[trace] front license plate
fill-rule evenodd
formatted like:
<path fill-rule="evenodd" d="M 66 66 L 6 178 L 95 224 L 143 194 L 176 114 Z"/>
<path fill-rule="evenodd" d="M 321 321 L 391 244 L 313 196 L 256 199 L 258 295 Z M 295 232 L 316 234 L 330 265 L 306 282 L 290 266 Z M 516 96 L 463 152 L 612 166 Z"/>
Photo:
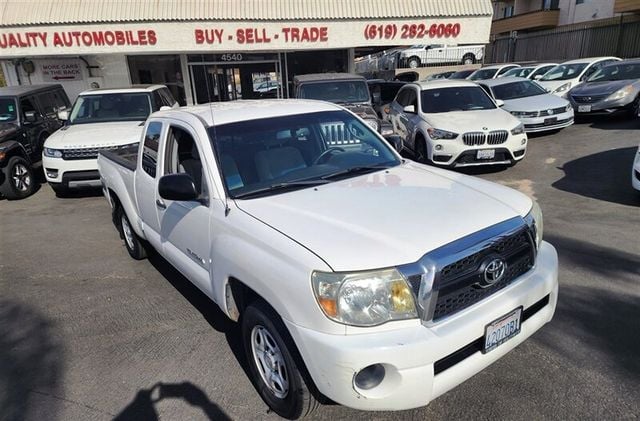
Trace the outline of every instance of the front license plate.
<path fill-rule="evenodd" d="M 552 118 L 548 118 L 544 119 L 544 125 L 551 125 L 556 123 L 557 121 L 557 117 L 550 117 Z"/>
<path fill-rule="evenodd" d="M 485 327 L 485 331 L 483 353 L 490 352 L 508 340 L 520 333 L 521 327 L 521 317 L 523 308 L 520 307 L 492 322 Z"/>
<path fill-rule="evenodd" d="M 579 105 L 578 108 L 578 112 L 584 113 L 591 112 L 591 105 Z"/>
<path fill-rule="evenodd" d="M 495 150 L 493 149 L 488 149 L 484 150 L 478 150 L 477 153 L 477 159 L 493 159 L 495 156 Z"/>

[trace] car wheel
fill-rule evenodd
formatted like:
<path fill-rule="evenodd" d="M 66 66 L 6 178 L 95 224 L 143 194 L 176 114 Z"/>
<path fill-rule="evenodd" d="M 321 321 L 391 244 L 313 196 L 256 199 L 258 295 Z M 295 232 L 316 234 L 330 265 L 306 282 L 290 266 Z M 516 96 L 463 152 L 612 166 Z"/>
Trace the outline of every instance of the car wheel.
<path fill-rule="evenodd" d="M 416 161 L 422 163 L 427 163 L 429 162 L 427 149 L 425 140 L 421 137 L 417 137 L 415 141 L 415 148 L 414 152 Z"/>
<path fill-rule="evenodd" d="M 147 255 L 146 250 L 142 239 L 135 233 L 127 216 L 122 207 L 119 207 L 117 220 L 119 224 L 120 235 L 124 241 L 126 249 L 132 258 L 136 260 L 143 260 Z"/>
<path fill-rule="evenodd" d="M 409 58 L 408 63 L 409 68 L 415 69 L 416 68 L 420 67 L 421 61 L 419 57 L 414 57 L 416 56 Z"/>
<path fill-rule="evenodd" d="M 4 181 L 0 187 L 0 192 L 7 200 L 15 200 L 24 198 L 30 196 L 35 190 L 35 183 L 33 171 L 28 162 L 23 157 L 15 156 L 10 158 L 7 164 L 3 170 L 4 176 Z"/>
<path fill-rule="evenodd" d="M 311 392 L 304 379 L 308 378 L 303 363 L 289 334 L 277 313 L 263 301 L 256 301 L 247 307 L 242 316 L 242 334 L 245 351 L 251 374 L 253 384 L 266 404 L 281 417 L 289 419 L 296 419 L 309 415 L 320 406 L 319 402 Z"/>
<path fill-rule="evenodd" d="M 634 101 L 631 106 L 629 110 L 630 116 L 631 118 L 635 118 L 640 117 L 640 96 L 638 96 Z"/>
<path fill-rule="evenodd" d="M 462 60 L 462 64 L 468 65 L 475 64 L 476 60 L 475 61 L 475 56 L 472 54 L 468 54 L 464 56 Z"/>

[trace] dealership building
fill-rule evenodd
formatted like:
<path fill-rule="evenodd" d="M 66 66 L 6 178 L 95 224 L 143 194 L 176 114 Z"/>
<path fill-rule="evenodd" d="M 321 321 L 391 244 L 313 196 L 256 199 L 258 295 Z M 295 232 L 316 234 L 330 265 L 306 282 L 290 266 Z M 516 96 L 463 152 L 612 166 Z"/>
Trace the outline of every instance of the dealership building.
<path fill-rule="evenodd" d="M 7 85 L 61 83 L 72 100 L 83 90 L 100 87 L 121 87 L 137 84 L 159 83 L 167 85 L 181 104 L 268 97 L 289 97 L 293 76 L 310 73 L 354 71 L 354 56 L 364 51 L 390 46 L 420 44 L 486 44 L 489 40 L 492 12 L 491 0 L 153 0 L 44 0 L 20 1 L 0 0 L 0 61 Z"/>

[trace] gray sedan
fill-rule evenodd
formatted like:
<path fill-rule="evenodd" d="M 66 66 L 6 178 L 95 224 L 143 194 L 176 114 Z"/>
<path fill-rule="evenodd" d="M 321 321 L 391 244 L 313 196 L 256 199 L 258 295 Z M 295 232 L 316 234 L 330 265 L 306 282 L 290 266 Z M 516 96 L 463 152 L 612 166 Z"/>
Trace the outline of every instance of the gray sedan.
<path fill-rule="evenodd" d="M 632 117 L 638 116 L 640 109 L 640 59 L 616 62 L 603 67 L 597 71 L 583 83 L 570 90 L 567 96 L 575 110 L 577 116 L 600 114 L 627 113 Z"/>

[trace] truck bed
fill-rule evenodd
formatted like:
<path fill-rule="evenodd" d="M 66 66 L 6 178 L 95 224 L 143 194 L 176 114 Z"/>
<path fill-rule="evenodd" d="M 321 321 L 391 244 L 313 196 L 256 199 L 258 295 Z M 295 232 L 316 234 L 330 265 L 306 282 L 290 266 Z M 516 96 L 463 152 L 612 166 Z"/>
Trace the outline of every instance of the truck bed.
<path fill-rule="evenodd" d="M 132 171 L 136 170 L 137 163 L 137 159 L 139 144 L 136 143 L 131 145 L 111 151 L 107 150 L 105 151 L 101 151 L 99 154 L 119 165 L 120 165 Z"/>

